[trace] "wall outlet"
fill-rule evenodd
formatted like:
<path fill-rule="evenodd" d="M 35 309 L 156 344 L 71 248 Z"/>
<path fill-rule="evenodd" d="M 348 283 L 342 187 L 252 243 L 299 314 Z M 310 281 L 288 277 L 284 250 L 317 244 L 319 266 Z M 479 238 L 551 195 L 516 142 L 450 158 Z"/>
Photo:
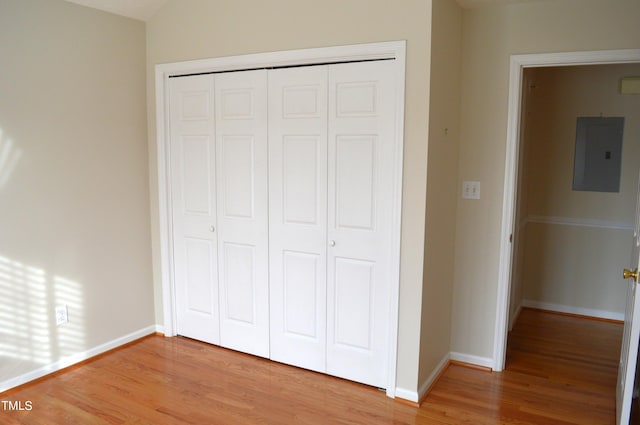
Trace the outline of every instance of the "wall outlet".
<path fill-rule="evenodd" d="M 480 199 L 480 181 L 464 181 L 462 188 L 462 199 Z"/>
<path fill-rule="evenodd" d="M 68 315 L 67 304 L 62 304 L 64 305 L 60 305 L 56 306 L 55 311 L 56 325 L 60 325 L 68 322 Z"/>

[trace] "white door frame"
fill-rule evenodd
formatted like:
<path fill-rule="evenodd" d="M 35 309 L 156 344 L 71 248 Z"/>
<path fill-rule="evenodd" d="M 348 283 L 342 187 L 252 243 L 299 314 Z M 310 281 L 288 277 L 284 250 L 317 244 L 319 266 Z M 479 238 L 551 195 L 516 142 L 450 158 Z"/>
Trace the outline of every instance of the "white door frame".
<path fill-rule="evenodd" d="M 400 276 L 400 243 L 403 163 L 405 74 L 406 41 L 387 42 L 263 53 L 160 64 L 155 66 L 156 122 L 156 139 L 158 178 L 159 230 L 162 294 L 164 325 L 164 334 L 168 336 L 176 336 L 176 327 L 175 292 L 173 274 L 172 226 L 170 209 L 171 203 L 171 189 L 168 126 L 169 107 L 168 100 L 168 80 L 170 76 L 262 68 L 387 59 L 393 59 L 396 66 L 396 100 L 395 145 L 393 161 L 394 167 L 393 180 L 393 213 L 391 218 L 393 233 L 391 268 L 392 280 L 389 293 L 390 311 L 389 323 L 388 380 L 386 392 L 389 397 L 395 397 L 397 360 L 399 286 Z"/>
<path fill-rule="evenodd" d="M 502 217 L 498 286 L 493 359 L 495 371 L 502 371 L 505 365 L 509 312 L 513 247 L 509 237 L 514 233 L 516 202 L 521 116 L 520 116 L 523 68 L 582 65 L 631 63 L 640 62 L 640 49 L 629 49 L 627 50 L 612 50 L 554 53 L 511 55 L 508 106 L 508 115 Z"/>

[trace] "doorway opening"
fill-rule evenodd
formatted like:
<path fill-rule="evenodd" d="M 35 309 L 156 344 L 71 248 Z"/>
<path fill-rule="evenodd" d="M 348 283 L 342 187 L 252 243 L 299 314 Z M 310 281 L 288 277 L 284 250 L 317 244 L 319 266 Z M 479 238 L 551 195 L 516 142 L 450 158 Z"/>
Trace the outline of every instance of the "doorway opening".
<path fill-rule="evenodd" d="M 636 97 L 620 93 L 620 82 L 625 76 L 640 75 L 640 63 L 528 68 L 523 73 L 519 158 L 509 316 L 510 330 L 522 307 L 533 308 L 619 321 L 624 320 L 626 289 L 619 277 L 621 270 L 628 265 L 630 241 L 633 235 L 640 152 L 640 126 L 635 118 L 640 116 L 640 103 Z M 607 180 L 606 170 L 613 173 L 614 189 L 598 186 L 587 188 L 576 184 L 577 178 L 592 177 L 594 182 Z M 624 124 L 613 136 L 606 130 L 611 120 Z M 594 124 L 583 138 L 581 125 L 586 121 Z M 617 140 L 615 136 L 620 136 L 621 146 L 613 146 Z"/>
<path fill-rule="evenodd" d="M 523 154 L 522 136 L 527 131 L 525 127 L 526 110 L 524 109 L 527 86 L 524 72 L 530 69 L 538 72 L 547 67 L 571 67 L 577 69 L 576 65 L 596 65 L 640 63 L 640 50 L 616 50 L 610 51 L 562 53 L 548 54 L 516 55 L 511 56 L 508 120 L 503 207 L 496 324 L 496 337 L 494 341 L 494 370 L 501 371 L 505 368 L 507 337 L 510 321 L 514 318 L 520 305 L 510 301 L 518 297 L 517 288 L 512 287 L 512 278 L 516 271 L 514 267 L 518 253 L 515 249 L 519 226 L 523 223 L 518 221 L 518 198 L 520 181 L 518 177 L 521 173 L 520 160 Z M 556 223 L 559 218 L 570 218 L 570 214 L 553 215 L 545 210 L 544 214 L 540 213 L 529 221 L 549 221 L 544 223 L 533 223 L 532 226 L 540 224 L 550 227 L 563 225 Z M 573 173 L 573 156 L 572 151 L 575 140 L 575 133 L 561 137 L 569 138 L 569 163 L 566 167 Z M 575 224 L 589 225 L 597 222 L 587 217 L 576 223 L 569 223 L 563 227 L 581 228 Z M 544 158 L 543 172 L 547 164 L 557 161 L 560 157 Z M 613 220 L 601 219 L 604 223 L 613 227 Z M 563 187 L 568 191 L 573 190 L 569 179 L 568 187 Z M 575 115 L 571 127 L 575 130 Z M 578 268 L 580 264 L 574 263 L 571 267 Z M 599 310 L 591 306 L 590 310 Z M 594 113 L 599 116 L 600 110 Z M 572 312 L 580 314 L 579 310 Z M 584 91 L 585 97 L 589 93 Z M 618 220 L 618 224 L 624 220 Z"/>
<path fill-rule="evenodd" d="M 573 198 L 578 199 L 573 192 L 582 192 L 586 187 L 575 184 L 579 169 L 580 159 L 584 162 L 584 158 L 578 158 L 586 142 L 580 140 L 580 124 L 590 120 L 598 121 L 603 119 L 605 114 L 602 110 L 595 112 L 589 109 L 590 97 L 584 95 L 589 91 L 585 88 L 578 89 L 577 93 L 564 95 L 557 99 L 552 98 L 544 100 L 546 111 L 542 114 L 552 111 L 558 112 L 560 106 L 568 100 L 574 102 L 577 98 L 583 101 L 575 108 L 581 112 L 572 117 L 578 124 L 573 131 L 552 131 L 546 135 L 550 140 L 551 150 L 543 154 L 542 168 L 545 172 L 529 171 L 534 177 L 534 186 L 540 182 L 554 181 L 547 177 L 555 175 L 554 170 L 563 169 L 576 170 L 569 173 L 569 178 L 573 177 L 573 185 L 552 188 L 549 193 L 553 196 L 542 196 L 543 202 L 537 202 L 538 193 L 528 194 L 534 202 L 522 202 L 522 183 L 527 181 L 527 168 L 523 164 L 522 159 L 527 153 L 525 143 L 529 132 L 527 128 L 527 97 L 530 93 L 525 90 L 536 88 L 536 83 L 529 84 L 527 69 L 542 69 L 548 67 L 586 65 L 590 66 L 612 64 L 632 64 L 640 62 L 640 50 L 620 50 L 616 51 L 586 52 L 511 56 L 507 151 L 505 166 L 501 251 L 500 255 L 497 310 L 496 321 L 496 337 L 494 341 L 494 361 L 496 370 L 501 371 L 505 368 L 508 325 L 512 323 L 524 301 L 523 294 L 528 294 L 545 307 L 544 303 L 548 301 L 547 308 L 561 310 L 563 305 L 573 308 L 585 308 L 576 305 L 576 301 L 592 295 L 592 288 L 579 287 L 560 290 L 561 294 L 555 292 L 556 288 L 553 284 L 549 285 L 541 278 L 557 274 L 560 278 L 560 282 L 567 281 L 583 284 L 592 278 L 605 288 L 605 301 L 609 294 L 616 294 L 615 289 L 607 288 L 607 281 L 618 282 L 623 281 L 614 277 L 620 273 L 610 272 L 603 278 L 594 273 L 589 274 L 589 268 L 594 266 L 588 260 L 575 260 L 581 256 L 574 254 L 592 246 L 601 247 L 594 234 L 575 237 L 576 229 L 583 228 L 602 230 L 626 230 L 628 243 L 620 245 L 634 246 L 636 264 L 637 264 L 637 251 L 632 241 L 637 241 L 638 213 L 632 215 L 634 203 L 625 208 L 626 204 L 620 201 L 615 206 L 615 201 L 599 199 L 595 203 L 600 205 L 600 215 L 596 214 L 596 218 L 582 215 L 583 211 L 575 217 L 571 217 L 572 212 L 571 203 L 565 200 Z M 631 329 L 638 329 L 630 326 L 632 320 L 636 320 L 633 306 L 626 305 L 625 324 L 625 339 L 621 346 L 621 364 L 627 369 L 620 374 L 630 379 L 636 364 L 637 339 L 634 341 L 627 338 L 627 320 Z M 527 247 L 534 252 L 533 259 L 544 259 L 541 265 L 529 260 L 529 268 L 535 271 L 532 284 L 516 285 L 518 274 Z M 626 384 L 629 380 L 623 377 L 617 384 L 616 399 L 618 406 L 618 417 L 628 415 L 632 385 Z M 527 242 L 524 249 L 519 250 L 515 248 L 519 246 L 516 241 L 522 226 L 530 224 L 529 222 L 546 227 L 532 232 L 533 236 L 531 240 L 538 238 L 539 245 L 533 244 L 534 250 Z M 555 144 L 563 144 L 553 139 L 563 139 L 566 144 L 568 138 L 573 143 L 574 161 L 568 166 L 561 161 L 567 158 L 558 151 L 553 155 Z M 599 304 L 593 304 L 602 300 L 587 302 L 586 313 L 600 317 L 602 312 L 612 313 L 607 309 L 601 310 Z M 639 131 L 635 126 L 638 111 L 622 111 L 622 115 L 631 114 L 632 135 L 626 139 L 637 142 L 638 136 L 634 133 Z M 625 256 L 621 250 L 615 254 L 616 261 L 632 260 L 628 251 Z M 613 150 L 605 149 L 603 161 L 609 160 L 616 155 Z M 635 164 L 635 175 L 637 176 L 637 155 L 624 154 Z M 600 100 L 595 109 L 611 108 L 609 104 Z M 540 215 L 533 214 L 527 203 L 534 205 L 539 209 Z M 575 259 L 567 264 L 560 260 L 566 254 Z M 564 246 L 572 238 L 579 242 L 578 246 Z M 543 124 L 547 129 L 555 127 L 547 119 Z M 614 183 L 612 192 L 619 193 L 623 190 Z M 583 195 L 581 201 L 594 204 L 594 199 L 587 199 Z M 633 189 L 631 195 L 627 194 L 625 199 L 636 199 Z M 570 80 L 560 86 L 571 86 L 575 81 Z M 570 275 L 559 271 L 564 268 L 570 270 Z M 604 306 L 614 306 L 613 314 L 616 314 L 615 302 Z M 621 87 L 621 76 L 614 82 Z M 550 207 L 555 204 L 567 204 L 561 207 Z M 620 148 L 620 164 L 624 155 Z M 628 286 L 629 290 L 635 292 L 635 286 Z M 618 243 L 610 242 L 610 246 L 617 247 Z M 634 295 L 630 292 L 626 297 L 632 299 Z M 572 191 L 561 194 L 562 190 L 566 191 L 570 187 Z M 562 226 L 573 229 L 557 230 Z M 606 214 L 618 215 L 613 219 Z M 581 111 L 581 107 L 585 108 L 586 114 Z M 555 202 L 546 202 L 549 198 Z M 526 271 L 527 262 L 523 262 Z M 579 275 L 586 270 L 586 275 Z M 580 310 L 572 313 L 581 314 Z M 629 72 L 636 73 L 635 68 Z M 613 226 L 617 229 L 606 229 Z M 620 178 L 623 173 L 618 171 Z M 544 251 L 545 246 L 550 252 Z M 620 95 L 622 90 L 616 90 Z M 616 119 L 623 120 L 623 116 Z M 634 143 L 627 141 L 627 145 Z M 637 186 L 630 183 L 630 187 Z M 539 289 L 542 281 L 542 290 Z M 564 232 L 564 237 L 559 236 Z M 615 295 L 609 298 L 615 299 Z M 630 172 L 634 171 L 632 166 Z"/>

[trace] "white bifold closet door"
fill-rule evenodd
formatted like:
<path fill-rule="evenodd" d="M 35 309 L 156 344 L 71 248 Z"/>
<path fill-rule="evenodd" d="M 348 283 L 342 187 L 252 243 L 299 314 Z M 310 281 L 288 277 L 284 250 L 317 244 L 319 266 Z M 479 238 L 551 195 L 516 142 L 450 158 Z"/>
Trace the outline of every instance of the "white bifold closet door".
<path fill-rule="evenodd" d="M 393 169 L 396 91 L 391 61 L 366 62 L 237 72 L 170 78 L 170 112 L 172 212 L 177 334 L 379 387 L 387 387 L 388 321 L 389 313 Z"/>
<path fill-rule="evenodd" d="M 274 70 L 269 72 L 269 105 L 271 113 L 269 127 L 270 244 L 271 358 L 278 361 L 326 373 L 326 348 L 327 180 L 327 97 L 328 66 L 315 66 Z"/>
<path fill-rule="evenodd" d="M 177 323 L 180 334 L 267 358 L 269 352 L 267 145 L 267 74 L 264 70 L 172 78 L 170 82 L 173 226 Z"/>
<path fill-rule="evenodd" d="M 267 85 L 267 70 L 216 74 L 215 78 L 217 181 L 218 255 L 220 307 L 220 329 L 222 346 L 265 357 L 269 356 L 268 224 L 268 182 Z"/>
<path fill-rule="evenodd" d="M 187 78 L 175 78 L 170 80 L 170 117 L 171 193 L 175 295 L 178 334 L 215 344 L 220 344 L 217 254 L 217 243 L 213 227 L 216 223 L 216 198 L 214 188 L 216 184 L 215 171 L 214 94 L 213 78 L 209 76 L 196 76 Z"/>
<path fill-rule="evenodd" d="M 389 334 L 390 282 L 392 197 L 394 144 L 396 91 L 391 60 L 337 65 L 330 67 L 329 78 L 328 208 L 327 323 L 327 373 L 384 388 L 387 386 L 387 361 Z"/>
<path fill-rule="evenodd" d="M 308 368 L 379 387 L 386 387 L 387 369 L 391 242 L 391 217 L 393 173 L 390 159 L 393 155 L 395 127 L 395 87 L 391 63 L 379 61 L 269 71 L 270 125 L 269 157 L 270 165 L 270 227 L 271 359 Z"/>

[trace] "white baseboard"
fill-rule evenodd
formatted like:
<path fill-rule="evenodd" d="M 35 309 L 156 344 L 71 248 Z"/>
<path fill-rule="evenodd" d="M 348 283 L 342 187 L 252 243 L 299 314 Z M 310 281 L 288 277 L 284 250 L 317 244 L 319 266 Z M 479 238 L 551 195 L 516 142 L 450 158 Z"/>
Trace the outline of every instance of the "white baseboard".
<path fill-rule="evenodd" d="M 431 388 L 441 374 L 442 374 L 449 364 L 451 354 L 447 353 L 440 361 L 436 367 L 419 388 L 418 393 L 419 400 L 422 400 L 425 395 Z"/>
<path fill-rule="evenodd" d="M 0 393 L 44 376 L 58 371 L 108 351 L 156 332 L 157 326 L 153 325 L 133 332 L 82 352 L 66 357 L 55 362 L 10 379 L 0 382 Z"/>
<path fill-rule="evenodd" d="M 455 352 L 450 352 L 450 360 L 457 361 L 474 365 L 494 369 L 494 360 L 491 358 L 477 356 L 463 353 Z"/>
<path fill-rule="evenodd" d="M 598 318 L 611 320 L 624 321 L 624 313 L 613 312 L 609 311 L 576 307 L 530 300 L 522 300 L 522 307 L 527 307 L 563 313 L 573 314 Z"/>
<path fill-rule="evenodd" d="M 493 367 L 493 359 L 453 352 L 445 354 L 445 355 L 424 382 L 422 383 L 417 391 L 408 390 L 403 388 L 396 388 L 395 397 L 403 399 L 415 403 L 419 403 L 425 395 L 435 383 L 439 376 L 442 374 L 449 364 L 450 360 L 454 360 L 479 366 L 491 368 Z"/>
<path fill-rule="evenodd" d="M 157 324 L 155 326 L 155 332 L 161 334 L 165 335 L 166 337 L 165 328 L 163 325 Z"/>
<path fill-rule="evenodd" d="M 398 398 L 412 402 L 417 403 L 419 402 L 419 398 L 418 393 L 417 391 L 413 391 L 398 387 L 396 387 L 395 398 Z"/>

